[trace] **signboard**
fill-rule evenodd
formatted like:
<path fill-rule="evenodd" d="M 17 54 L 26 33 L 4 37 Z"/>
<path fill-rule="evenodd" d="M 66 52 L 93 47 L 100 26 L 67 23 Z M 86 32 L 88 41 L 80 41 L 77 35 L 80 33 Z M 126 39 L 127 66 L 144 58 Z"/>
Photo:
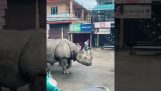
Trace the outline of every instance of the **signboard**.
<path fill-rule="evenodd" d="M 95 22 L 95 28 L 110 28 L 111 26 L 111 22 Z"/>
<path fill-rule="evenodd" d="M 80 24 L 72 24 L 70 27 L 70 31 L 75 32 L 80 32 L 81 31 Z"/>
<path fill-rule="evenodd" d="M 145 3 L 143 4 L 148 3 L 152 3 L 152 0 L 115 0 L 115 4 L 136 4 Z"/>
<path fill-rule="evenodd" d="M 111 29 L 96 29 L 94 33 L 97 34 L 110 34 L 111 33 Z"/>
<path fill-rule="evenodd" d="M 115 17 L 118 18 L 151 18 L 151 5 L 118 5 L 117 7 L 116 5 L 115 12 Z"/>
<path fill-rule="evenodd" d="M 93 29 L 93 25 L 91 24 L 72 24 L 70 27 L 70 31 L 73 32 L 91 32 Z"/>
<path fill-rule="evenodd" d="M 91 24 L 81 24 L 81 32 L 91 32 L 93 29 L 93 25 Z"/>

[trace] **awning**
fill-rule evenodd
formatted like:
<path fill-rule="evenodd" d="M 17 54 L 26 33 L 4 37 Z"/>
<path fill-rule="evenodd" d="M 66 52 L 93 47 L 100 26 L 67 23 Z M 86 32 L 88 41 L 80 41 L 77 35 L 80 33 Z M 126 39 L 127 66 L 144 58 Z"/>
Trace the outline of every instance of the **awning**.
<path fill-rule="evenodd" d="M 91 10 L 114 10 L 114 4 L 108 4 L 104 5 L 98 5 Z"/>

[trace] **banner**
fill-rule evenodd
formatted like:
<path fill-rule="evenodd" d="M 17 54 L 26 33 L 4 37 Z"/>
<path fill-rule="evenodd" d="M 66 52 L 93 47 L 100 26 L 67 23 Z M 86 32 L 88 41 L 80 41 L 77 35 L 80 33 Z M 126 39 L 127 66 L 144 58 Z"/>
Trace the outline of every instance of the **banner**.
<path fill-rule="evenodd" d="M 95 22 L 95 28 L 111 28 L 111 23 L 113 22 Z"/>
<path fill-rule="evenodd" d="M 151 5 L 117 5 L 115 9 L 115 17 L 118 18 L 151 18 Z"/>
<path fill-rule="evenodd" d="M 142 3 L 144 4 L 147 3 L 145 4 L 150 3 L 148 4 L 152 3 L 152 0 L 115 0 L 115 4 L 141 4 Z"/>

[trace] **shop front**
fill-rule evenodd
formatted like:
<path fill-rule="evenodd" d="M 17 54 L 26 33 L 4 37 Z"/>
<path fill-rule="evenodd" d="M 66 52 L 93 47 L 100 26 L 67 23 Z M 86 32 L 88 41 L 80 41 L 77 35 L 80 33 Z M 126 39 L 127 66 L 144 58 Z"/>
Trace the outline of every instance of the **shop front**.
<path fill-rule="evenodd" d="M 94 27 L 95 25 L 95 28 L 93 34 L 93 43 L 94 47 L 110 46 L 114 46 L 114 34 L 111 26 L 113 23 L 113 21 L 108 21 L 110 22 L 95 22 Z"/>
<path fill-rule="evenodd" d="M 70 28 L 70 32 L 69 33 L 70 39 L 72 42 L 80 44 L 82 46 L 83 46 L 85 41 L 88 40 L 89 40 L 89 45 L 91 48 L 92 44 L 92 37 L 93 25 L 91 24 L 71 24 Z"/>
<path fill-rule="evenodd" d="M 48 38 L 51 39 L 59 39 L 64 38 L 68 39 L 68 35 L 70 22 L 63 22 L 59 23 L 48 23 L 48 28 L 49 26 L 48 33 Z"/>

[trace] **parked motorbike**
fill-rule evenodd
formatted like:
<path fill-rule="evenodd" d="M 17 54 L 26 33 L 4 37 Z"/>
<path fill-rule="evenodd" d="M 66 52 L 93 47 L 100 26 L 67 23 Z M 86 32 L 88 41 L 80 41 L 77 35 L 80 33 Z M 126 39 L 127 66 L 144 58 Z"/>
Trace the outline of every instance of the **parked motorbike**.
<path fill-rule="evenodd" d="M 47 91 L 63 91 L 61 90 L 57 87 L 57 82 L 52 76 L 49 69 L 47 67 L 47 72 L 46 83 Z"/>

